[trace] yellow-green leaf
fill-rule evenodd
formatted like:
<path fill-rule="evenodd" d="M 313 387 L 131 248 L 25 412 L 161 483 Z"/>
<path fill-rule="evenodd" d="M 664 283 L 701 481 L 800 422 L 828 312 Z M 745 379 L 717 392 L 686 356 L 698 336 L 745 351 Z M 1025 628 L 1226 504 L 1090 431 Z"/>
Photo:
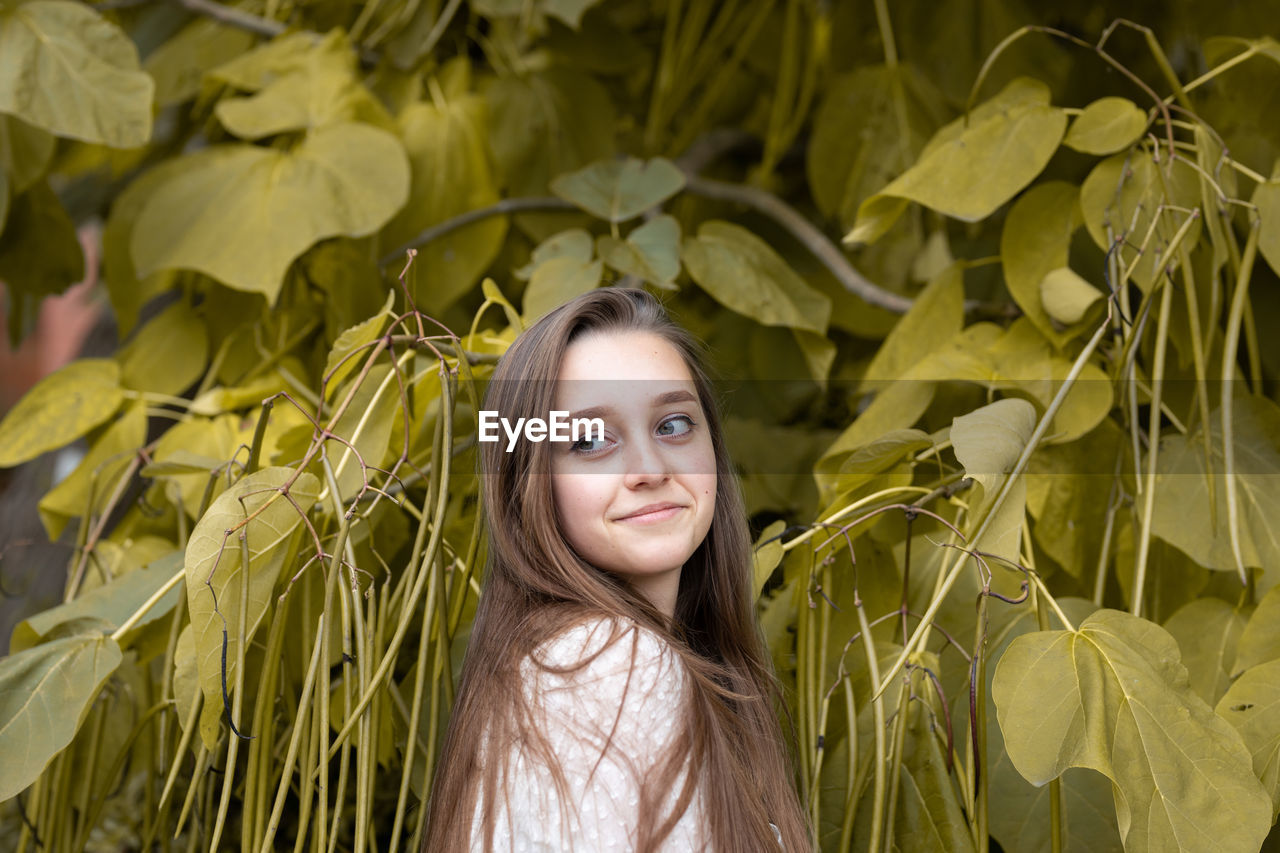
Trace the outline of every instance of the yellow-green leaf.
<path fill-rule="evenodd" d="M 114 200 L 102 235 L 103 277 L 119 327 L 120 336 L 126 336 L 132 332 L 142 309 L 149 300 L 169 288 L 175 276 L 173 271 L 161 271 L 145 277 L 138 277 L 131 249 L 132 235 L 139 214 L 154 192 L 172 178 L 183 173 L 189 165 L 184 158 L 166 159 L 141 175 L 121 191 Z"/>
<path fill-rule="evenodd" d="M 412 241 L 421 231 L 472 210 L 489 206 L 500 200 L 486 144 L 488 117 L 484 99 L 467 93 L 439 105 L 418 101 L 405 108 L 398 118 L 398 129 L 407 151 L 412 172 L 408 203 L 382 231 L 383 250 L 387 252 Z M 450 232 L 421 247 L 411 277 L 418 301 L 437 311 L 447 307 L 471 289 L 499 252 L 507 232 L 507 218 L 495 215 Z"/>
<path fill-rule="evenodd" d="M 0 423 L 0 467 L 11 467 L 34 458 L 42 453 L 68 444 L 108 419 L 118 408 L 124 397 L 119 384 L 119 368 L 113 360 L 87 359 L 74 362 L 42 380 L 21 399 Z"/>
<path fill-rule="evenodd" d="M 566 256 L 552 258 L 542 263 L 534 270 L 523 296 L 523 322 L 527 327 L 543 315 L 574 297 L 599 287 L 603 272 L 602 261 L 585 261 Z"/>
<path fill-rule="evenodd" d="M 115 641 L 102 635 L 84 634 L 55 640 L 0 659 L 0 755 L 4 756 L 5 772 L 0 775 L 0 803 L 20 793 L 40 775 L 51 759 L 69 744 L 102 685 L 120 664 L 123 655 Z"/>
<path fill-rule="evenodd" d="M 378 339 L 387 320 L 387 315 L 394 301 L 395 292 L 389 292 L 382 310 L 375 315 L 344 331 L 339 335 L 328 355 L 323 375 L 325 382 L 325 395 L 330 399 L 345 377 L 362 365 L 364 358 L 356 353 Z"/>
<path fill-rule="evenodd" d="M 1206 597 L 1194 600 L 1181 607 L 1164 623 L 1164 627 L 1178 642 L 1187 671 L 1191 688 L 1209 705 L 1216 704 L 1231 684 L 1239 642 L 1249 613 L 1218 598 Z"/>
<path fill-rule="evenodd" d="M 1175 160 L 1171 167 L 1155 163 L 1147 150 L 1114 155 L 1098 164 L 1089 174 L 1081 187 L 1080 204 L 1085 226 L 1097 246 L 1104 251 L 1110 250 L 1112 239 L 1123 236 L 1127 239 L 1118 254 L 1125 268 L 1133 266 L 1132 279 L 1144 289 L 1149 289 L 1164 264 L 1157 264 L 1159 247 L 1167 243 L 1192 209 L 1201 205 L 1200 177 L 1194 168 L 1181 160 Z M 1194 249 L 1198 242 L 1202 227 L 1203 217 L 1192 223 L 1181 245 L 1189 250 Z M 1148 235 L 1155 215 L 1162 217 L 1150 239 Z M 1174 212 L 1165 213 L 1164 205 L 1175 205 Z M 1145 245 L 1146 249 L 1138 259 L 1138 247 Z M 1108 225 L 1113 237 L 1108 238 Z"/>
<path fill-rule="evenodd" d="M 1203 567 L 1224 571 L 1237 570 L 1229 533 L 1220 413 L 1216 408 L 1210 417 L 1211 470 L 1206 473 L 1203 435 L 1199 428 L 1190 436 L 1174 435 L 1161 441 L 1156 478 L 1152 533 L 1178 548 Z M 1243 396 L 1235 399 L 1233 423 L 1241 556 L 1246 567 L 1263 568 L 1266 588 L 1280 580 L 1280 529 L 1275 522 L 1280 516 L 1280 407 L 1263 397 Z M 1214 505 L 1210 507 L 1208 475 L 1212 476 Z"/>
<path fill-rule="evenodd" d="M 9 299 L 10 340 L 14 346 L 20 341 L 21 321 L 29 315 L 33 320 L 40 301 L 46 296 L 61 293 L 73 284 L 83 280 L 85 271 L 83 254 L 74 224 L 46 180 L 38 180 L 24 193 L 11 200 L 5 230 L 0 236 L 0 281 L 4 281 Z"/>
<path fill-rule="evenodd" d="M 12 195 L 18 195 L 24 192 L 43 176 L 54 154 L 55 138 L 46 131 L 28 124 L 16 116 L 0 113 L 0 172 L 6 175 Z"/>
<path fill-rule="evenodd" d="M 771 524 L 762 532 L 753 550 L 753 600 L 758 599 L 765 584 L 780 563 L 785 553 L 779 537 L 786 527 L 786 521 L 780 520 Z"/>
<path fill-rule="evenodd" d="M 40 517 L 51 539 L 57 541 L 69 519 L 90 516 L 90 500 L 94 507 L 102 507 L 116 488 L 138 450 L 146 441 L 146 404 L 138 400 L 126 407 L 120 417 L 97 438 L 73 472 L 43 496 L 38 503 Z"/>
<path fill-rule="evenodd" d="M 684 174 L 671 161 L 658 157 L 645 162 L 636 158 L 598 161 L 580 170 L 559 176 L 551 182 L 551 189 L 558 196 L 604 220 L 615 223 L 631 219 L 671 197 L 683 189 L 685 182 Z"/>
<path fill-rule="evenodd" d="M 153 81 L 140 69 L 137 51 L 130 37 L 86 4 L 64 0 L 34 0 L 0 7 L 0 112 L 10 113 L 53 134 L 121 148 L 141 147 L 151 136 Z"/>
<path fill-rule="evenodd" d="M 1280 272 L 1280 164 L 1273 172 L 1271 179 L 1257 185 L 1251 200 L 1258 209 L 1260 224 L 1258 247 L 1263 256 L 1274 271 Z"/>
<path fill-rule="evenodd" d="M 1126 850 L 1257 851 L 1271 826 L 1272 800 L 1254 775 L 1251 758 L 1239 734 L 1190 689 L 1175 640 L 1159 626 L 1119 611 L 1101 610 L 1084 620 L 1075 631 L 1040 631 L 1015 639 L 998 663 L 991 689 L 1009 756 L 1022 776 L 1040 786 L 1072 767 L 1087 767 L 1106 775 L 1115 783 L 1114 796 L 1119 826 Z"/>
<path fill-rule="evenodd" d="M 680 272 L 680 249 L 681 231 L 678 221 L 670 215 L 662 214 L 632 230 L 623 241 L 609 235 L 601 235 L 596 242 L 597 255 L 609 266 L 622 273 L 632 275 L 666 289 L 675 289 L 673 281 Z"/>
<path fill-rule="evenodd" d="M 973 478 L 981 487 L 980 497 L 974 496 L 969 516 L 971 528 L 975 530 L 993 509 L 993 504 L 1030 439 L 1037 422 L 1035 409 L 1029 402 L 1017 398 L 1005 398 L 953 419 L 950 435 L 956 457 L 964 468 L 966 476 Z M 1026 496 L 1025 476 L 1019 475 L 1002 504 L 993 510 L 998 514 L 989 524 L 980 542 L 970 542 L 969 546 L 1018 562 Z"/>
<path fill-rule="evenodd" d="M 367 125 L 348 123 L 331 125 L 311 133 L 294 151 L 244 145 L 217 146 L 186 157 L 187 167 L 156 189 L 142 207 L 132 232 L 131 247 L 138 275 L 145 276 L 162 269 L 194 269 L 209 275 L 236 289 L 261 293 L 274 303 L 290 263 L 317 240 L 338 235 L 363 236 L 379 229 L 407 199 L 409 169 L 402 146 L 392 135 Z"/>
<path fill-rule="evenodd" d="M 1071 125 L 1063 141 L 1064 145 L 1086 154 L 1101 155 L 1111 154 L 1128 147 L 1143 135 L 1148 122 L 1146 114 L 1127 98 L 1110 96 L 1098 99 L 1087 106 Z"/>
<path fill-rule="evenodd" d="M 1103 293 L 1068 267 L 1063 266 L 1050 271 L 1040 283 L 1040 296 L 1046 315 L 1065 326 L 1080 322 L 1092 307 L 1103 298 Z"/>
<path fill-rule="evenodd" d="M 366 121 L 390 130 L 390 117 L 356 76 L 356 57 L 348 39 L 340 30 L 335 29 L 313 46 L 278 66 L 275 73 L 264 79 L 265 84 L 251 95 L 223 98 L 216 106 L 215 115 L 228 131 L 242 139 L 254 140 L 289 131 L 318 128 L 335 123 Z"/>
<path fill-rule="evenodd" d="M 939 95 L 929 90 L 919 73 L 904 62 L 892 68 L 881 65 L 863 66 L 833 79 L 816 112 L 806 158 L 808 183 L 816 204 L 825 216 L 838 216 L 843 226 L 852 227 L 860 203 L 908 168 L 922 150 L 930 133 L 940 121 Z M 905 118 L 905 128 L 898 121 Z"/>
<path fill-rule="evenodd" d="M 485 92 L 490 114 L 489 139 L 497 169 L 498 182 L 511 196 L 544 194 L 552 178 L 614 153 L 615 112 L 606 89 L 591 76 L 562 68 L 552 68 L 525 75 L 502 75 L 492 82 Z"/>
<path fill-rule="evenodd" d="M 190 388 L 202 375 L 207 364 L 209 340 L 205 324 L 187 301 L 181 300 L 169 306 L 147 323 L 116 355 L 121 367 L 121 381 L 124 386 L 136 390 L 178 395 Z"/>
<path fill-rule="evenodd" d="M 252 48 L 256 38 L 254 34 L 224 24 L 211 18 L 198 17 L 150 53 L 144 61 L 143 67 L 156 83 L 155 102 L 157 108 L 164 108 L 192 98 L 199 92 L 202 77 L 209 70 L 244 54 Z"/>
<path fill-rule="evenodd" d="M 1261 600 L 1245 626 L 1241 635 L 1233 668 L 1230 674 L 1234 676 L 1245 670 L 1273 660 L 1280 660 L 1280 584 L 1270 590 Z"/>
<path fill-rule="evenodd" d="M 1216 713 L 1237 729 L 1252 756 L 1253 772 L 1271 795 L 1273 820 L 1280 812 L 1280 659 L 1248 670 L 1230 686 L 1216 707 Z"/>
<path fill-rule="evenodd" d="M 1065 343 L 1081 331 L 1083 327 L 1057 330 L 1043 302 L 1041 283 L 1052 270 L 1067 266 L 1069 246 L 1072 236 L 1082 223 L 1078 204 L 1079 190 L 1074 185 L 1059 181 L 1050 181 L 1031 188 L 1014 203 L 1005 222 L 1001 237 L 1000 251 L 1006 284 L 1012 296 L 1027 317 L 1056 348 L 1061 349 Z"/>
<path fill-rule="evenodd" d="M 873 383 L 898 379 L 918 362 L 961 330 L 964 319 L 964 292 L 963 267 L 952 264 L 929 283 L 913 302 L 910 310 L 898 322 L 885 340 L 877 349 L 863 377 L 862 388 L 869 389 Z"/>
<path fill-rule="evenodd" d="M 226 683 L 229 691 L 234 689 L 237 658 L 241 642 L 249 639 L 268 609 L 272 593 L 289 549 L 289 541 L 303 525 L 303 516 L 317 498 L 319 484 L 314 476 L 303 472 L 289 488 L 290 502 L 280 490 L 295 474 L 291 469 L 272 467 L 250 474 L 217 498 L 193 528 L 186 550 L 186 591 L 194 636 L 197 668 L 204 702 L 200 725 L 202 740 L 212 750 L 224 711 L 222 654 L 226 638 Z M 242 598 L 242 572 L 248 571 L 248 598 Z M 238 634 L 242 611 L 248 631 L 244 638 Z M 248 565 L 244 565 L 242 553 L 247 549 Z"/>
<path fill-rule="evenodd" d="M 1050 105 L 1047 85 L 1021 77 L 968 117 L 943 128 L 924 150 L 917 163 L 861 205 L 855 225 L 844 240 L 854 243 L 870 243 L 886 232 L 911 200 L 951 217 L 972 222 L 987 217 L 1026 186 L 1042 171 L 1061 141 L 1067 120 L 1064 112 Z"/>
<path fill-rule="evenodd" d="M 747 229 L 727 222 L 713 220 L 701 224 L 696 237 L 687 237 L 683 244 L 682 258 L 692 278 L 718 302 L 765 325 L 790 327 L 812 331 L 820 335 L 826 333 L 831 307 L 829 298 L 811 287 L 766 243 Z"/>
<path fill-rule="evenodd" d="M 100 619 L 113 629 L 119 627 L 184 566 L 181 552 L 175 552 L 141 569 L 124 574 L 106 585 L 92 589 L 73 600 L 30 617 L 18 624 L 11 637 L 10 652 L 15 653 L 36 646 L 59 627 L 80 618 L 89 617 Z M 143 615 L 136 625 L 141 627 L 172 611 L 182 593 L 181 586 L 175 586 Z"/>

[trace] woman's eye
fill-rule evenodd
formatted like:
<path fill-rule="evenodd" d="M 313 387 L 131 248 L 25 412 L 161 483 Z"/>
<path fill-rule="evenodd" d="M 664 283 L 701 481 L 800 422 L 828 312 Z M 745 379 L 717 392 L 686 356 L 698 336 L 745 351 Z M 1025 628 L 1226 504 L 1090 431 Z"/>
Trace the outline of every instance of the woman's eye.
<path fill-rule="evenodd" d="M 585 438 L 571 443 L 569 448 L 571 452 L 583 454 L 590 454 L 603 449 L 606 445 L 606 439 L 601 438 L 597 439 Z"/>
<path fill-rule="evenodd" d="M 691 418 L 683 415 L 679 415 L 662 422 L 658 427 L 657 431 L 659 435 L 670 436 L 678 436 L 686 434 L 692 431 L 694 424 Z"/>

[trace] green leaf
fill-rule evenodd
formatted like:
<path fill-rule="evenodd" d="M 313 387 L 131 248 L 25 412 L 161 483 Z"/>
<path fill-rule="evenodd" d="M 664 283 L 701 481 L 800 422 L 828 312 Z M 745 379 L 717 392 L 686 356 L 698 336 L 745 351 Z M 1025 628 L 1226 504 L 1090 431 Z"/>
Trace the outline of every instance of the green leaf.
<path fill-rule="evenodd" d="M 312 133 L 295 149 L 287 152 L 247 145 L 225 145 L 207 149 L 184 158 L 188 167 L 157 188 L 143 205 L 133 229 L 131 247 L 138 274 L 145 276 L 162 269 L 195 269 L 239 290 L 262 293 L 274 304 L 290 263 L 317 240 L 338 235 L 363 236 L 380 228 L 406 201 L 409 171 L 403 149 L 392 135 L 367 125 L 335 124 Z"/>
<path fill-rule="evenodd" d="M 603 264 L 600 260 L 585 261 L 569 256 L 553 257 L 538 265 L 531 277 L 523 297 L 523 322 L 526 328 L 543 315 L 573 298 L 598 287 L 603 274 Z"/>
<path fill-rule="evenodd" d="M 121 381 L 124 386 L 135 390 L 177 395 L 189 389 L 203 374 L 207 364 L 209 343 L 205 324 L 186 300 L 180 300 L 167 307 L 147 323 L 116 355 L 121 367 Z"/>
<path fill-rule="evenodd" d="M 1234 665 L 1231 672 L 1233 676 L 1243 671 L 1267 662 L 1280 659 L 1280 585 L 1276 585 L 1264 596 L 1245 626 L 1241 635 Z"/>
<path fill-rule="evenodd" d="M 1258 184 L 1251 199 L 1252 203 L 1258 207 L 1260 230 L 1258 242 L 1258 248 L 1274 272 L 1280 272 L 1280 164 L 1273 171 L 1270 180 Z"/>
<path fill-rule="evenodd" d="M 1253 772 L 1272 796 L 1272 820 L 1280 813 L 1280 659 L 1247 670 L 1230 687 L 1217 705 L 1215 712 L 1238 730 L 1252 756 Z"/>
<path fill-rule="evenodd" d="M 98 436 L 72 473 L 39 499 L 38 508 L 41 519 L 51 540 L 57 541 L 69 520 L 80 517 L 87 519 L 92 516 L 91 507 L 101 507 L 115 490 L 136 454 L 146 441 L 146 404 L 142 401 L 136 401 L 125 408 L 120 417 Z"/>
<path fill-rule="evenodd" d="M 1101 610 L 1084 620 L 1076 631 L 1043 631 L 1016 638 L 999 661 L 991 689 L 1009 756 L 1022 776 L 1040 786 L 1072 767 L 1087 767 L 1107 775 L 1115 784 L 1115 807 L 1125 850 L 1256 851 L 1271 826 L 1271 800 L 1251 771 L 1251 759 L 1238 734 L 1190 689 L 1175 640 L 1157 625 L 1119 611 Z"/>
<path fill-rule="evenodd" d="M 725 307 L 756 320 L 764 325 L 793 327 L 825 335 L 830 315 L 831 303 L 825 295 L 809 286 L 769 245 L 746 229 L 730 223 L 712 220 L 701 224 L 696 237 L 687 237 L 683 244 L 682 259 L 694 281 Z"/>
<path fill-rule="evenodd" d="M 1040 282 L 1040 294 L 1045 313 L 1052 319 L 1064 325 L 1069 325 L 1081 322 L 1092 307 L 1103 298 L 1103 293 L 1068 267 L 1063 266 L 1050 271 Z"/>
<path fill-rule="evenodd" d="M 412 174 L 408 203 L 381 233 L 385 252 L 410 242 L 426 229 L 467 212 L 495 204 L 500 198 L 486 145 L 488 123 L 485 102 L 477 95 L 462 95 L 439 106 L 423 102 L 411 103 L 398 117 L 399 132 L 408 153 Z M 492 216 L 455 230 L 421 247 L 411 275 L 418 301 L 438 310 L 448 307 L 469 290 L 493 262 L 504 241 L 508 229 L 506 216 Z"/>
<path fill-rule="evenodd" d="M 39 645 L 60 626 L 85 617 L 93 617 L 101 620 L 113 630 L 121 625 L 184 566 L 182 552 L 175 552 L 142 568 L 117 577 L 107 585 L 95 588 L 71 601 L 27 618 L 15 627 L 10 644 L 11 654 Z M 183 592 L 181 587 L 174 587 L 139 620 L 137 628 L 152 622 L 172 611 Z"/>
<path fill-rule="evenodd" d="M 123 394 L 119 386 L 119 368 L 113 360 L 87 359 L 73 362 L 42 380 L 21 399 L 0 423 L 0 467 L 12 467 L 72 442 L 112 416 L 123 401 Z"/>
<path fill-rule="evenodd" d="M 120 148 L 141 147 L 151 136 L 153 80 L 139 68 L 138 53 L 128 35 L 85 4 L 63 0 L 34 0 L 0 8 L 0 107 L 0 112 L 10 113 L 54 134 Z"/>
<path fill-rule="evenodd" d="M 20 325 L 23 317 L 33 312 L 45 296 L 61 293 L 84 278 L 85 272 L 83 253 L 75 227 L 63 206 L 46 181 L 40 179 L 24 193 L 12 199 L 5 229 L 0 236 L 0 281 L 5 281 L 9 298 L 10 340 L 14 346 L 20 341 Z"/>
<path fill-rule="evenodd" d="M 317 498 L 319 483 L 312 475 L 303 472 L 288 490 L 297 508 L 279 490 L 295 475 L 290 469 L 273 467 L 250 474 L 217 498 L 193 528 L 186 550 L 186 592 L 193 631 L 199 680 L 204 699 L 200 725 L 202 740 L 212 750 L 224 711 L 222 655 L 226 639 L 226 685 L 232 691 L 240 642 L 250 639 L 264 615 L 289 548 L 289 541 L 301 528 L 304 514 Z M 249 572 L 247 601 L 241 594 L 243 571 Z M 238 636 L 242 609 L 247 627 L 247 636 Z M 243 565 L 241 535 L 248 553 L 248 566 Z"/>
<path fill-rule="evenodd" d="M 683 173 L 671 161 L 658 157 L 645 162 L 635 158 L 597 161 L 577 171 L 558 176 L 551 183 L 551 190 L 557 195 L 601 219 L 614 223 L 622 222 L 638 216 L 681 191 L 686 183 Z"/>
<path fill-rule="evenodd" d="M 1000 253 L 1006 282 L 1012 296 L 1024 313 L 1057 349 L 1083 330 L 1083 326 L 1058 330 L 1043 301 L 1042 282 L 1053 270 L 1067 266 L 1069 248 L 1072 236 L 1082 223 L 1078 202 L 1079 190 L 1073 185 L 1059 181 L 1051 181 L 1033 187 L 1015 202 L 1006 219 L 1001 237 Z"/>
<path fill-rule="evenodd" d="M 344 331 L 339 335 L 328 355 L 323 375 L 325 379 L 325 396 L 330 399 L 342 383 L 343 379 L 361 366 L 368 354 L 367 348 L 363 357 L 355 354 L 377 340 L 381 334 L 394 301 L 395 292 L 389 292 L 382 310 L 375 315 Z"/>
<path fill-rule="evenodd" d="M 1159 213 L 1161 219 L 1131 277 L 1145 290 L 1149 290 L 1161 266 L 1157 264 L 1158 247 L 1168 242 L 1188 211 L 1201 205 L 1200 178 L 1192 166 L 1176 159 L 1168 173 L 1164 164 L 1155 164 L 1147 151 L 1115 154 L 1098 164 L 1089 174 L 1081 187 L 1080 206 L 1089 234 L 1100 249 L 1109 251 L 1112 241 L 1106 232 L 1109 224 L 1113 237 L 1126 236 L 1127 240 L 1118 253 L 1123 266 L 1127 269 L 1138 257 L 1137 248 L 1146 241 L 1155 215 Z M 1190 252 L 1197 245 L 1202 228 L 1202 218 L 1192 224 L 1182 243 Z M 1176 216 L 1167 216 L 1160 212 L 1167 203 L 1182 209 Z"/>
<path fill-rule="evenodd" d="M 54 154 L 55 138 L 47 132 L 24 122 L 16 116 L 0 113 L 0 172 L 7 176 L 11 193 L 16 196 L 26 191 L 45 174 Z"/>
<path fill-rule="evenodd" d="M 1097 155 L 1108 155 L 1126 148 L 1138 140 L 1145 131 L 1148 121 L 1146 113 L 1129 99 L 1110 96 L 1098 99 L 1087 106 L 1071 125 L 1063 141 L 1064 145 L 1082 153 Z"/>
<path fill-rule="evenodd" d="M 60 639 L 13 654 L 0 660 L 0 755 L 5 755 L 5 773 L 0 774 L 0 802 L 6 801 L 23 791 L 37 778 L 52 759 L 70 743 L 102 685 L 121 663 L 122 655 L 116 641 L 101 635 L 84 634 Z"/>
<path fill-rule="evenodd" d="M 632 230 L 624 242 L 610 235 L 602 235 L 596 239 L 596 253 L 607 265 L 622 273 L 634 276 L 664 289 L 677 289 L 673 282 L 680 272 L 680 254 L 681 232 L 678 221 L 670 215 L 662 214 Z"/>
<path fill-rule="evenodd" d="M 501 76 L 491 83 L 485 93 L 489 108 L 489 140 L 497 168 L 498 182 L 512 196 L 544 194 L 553 177 L 613 154 L 615 111 L 605 88 L 589 75 L 558 67 L 529 74 Z"/>
<path fill-rule="evenodd" d="M 939 131 L 912 167 L 860 205 L 856 223 L 844 240 L 853 243 L 870 243 L 886 233 L 904 209 L 911 200 L 951 217 L 971 222 L 984 219 L 1024 188 L 1042 171 L 1061 141 L 1067 120 L 1064 112 L 1049 105 L 1050 95 L 1047 85 L 1021 77 L 969 116 L 967 125 L 963 117 Z"/>
<path fill-rule="evenodd" d="M 1179 549 L 1203 567 L 1223 571 L 1236 571 L 1228 527 L 1221 414 L 1216 408 L 1210 417 L 1211 469 L 1206 473 L 1204 444 L 1201 429 L 1189 436 L 1175 435 L 1162 440 L 1156 477 L 1152 533 Z M 1280 429 L 1280 408 L 1266 398 L 1246 396 L 1235 399 L 1233 422 L 1240 544 L 1244 566 L 1262 568 L 1267 579 L 1265 588 L 1280 581 L 1280 530 L 1274 521 L 1280 517 Z M 1213 506 L 1209 499 L 1209 476 L 1213 486 Z"/>

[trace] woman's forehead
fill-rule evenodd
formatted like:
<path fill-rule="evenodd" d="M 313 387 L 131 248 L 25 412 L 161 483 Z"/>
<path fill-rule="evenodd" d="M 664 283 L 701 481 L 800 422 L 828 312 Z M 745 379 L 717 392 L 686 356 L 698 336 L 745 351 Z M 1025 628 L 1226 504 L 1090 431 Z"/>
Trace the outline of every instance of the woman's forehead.
<path fill-rule="evenodd" d="M 631 331 L 630 332 L 596 333 L 583 336 L 569 345 L 562 359 L 558 375 L 561 384 L 571 388 L 576 383 L 609 381 L 658 383 L 686 383 L 692 387 L 693 379 L 688 366 L 678 349 L 661 336 L 649 332 Z"/>
<path fill-rule="evenodd" d="M 574 412 L 585 409 L 605 409 L 618 410 L 639 406 L 645 407 L 697 400 L 696 388 L 689 368 L 678 350 L 664 339 L 651 333 L 629 332 L 586 336 L 570 345 L 561 364 L 554 395 L 554 408 Z"/>

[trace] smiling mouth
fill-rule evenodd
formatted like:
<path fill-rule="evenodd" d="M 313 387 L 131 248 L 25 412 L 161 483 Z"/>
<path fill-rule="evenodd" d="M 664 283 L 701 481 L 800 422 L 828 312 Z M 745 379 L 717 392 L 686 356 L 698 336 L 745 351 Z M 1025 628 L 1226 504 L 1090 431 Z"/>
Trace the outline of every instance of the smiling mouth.
<path fill-rule="evenodd" d="M 672 518 L 685 508 L 683 506 L 675 505 L 665 505 L 645 509 L 633 514 L 617 519 L 618 521 L 632 523 L 655 523 L 664 521 Z"/>

